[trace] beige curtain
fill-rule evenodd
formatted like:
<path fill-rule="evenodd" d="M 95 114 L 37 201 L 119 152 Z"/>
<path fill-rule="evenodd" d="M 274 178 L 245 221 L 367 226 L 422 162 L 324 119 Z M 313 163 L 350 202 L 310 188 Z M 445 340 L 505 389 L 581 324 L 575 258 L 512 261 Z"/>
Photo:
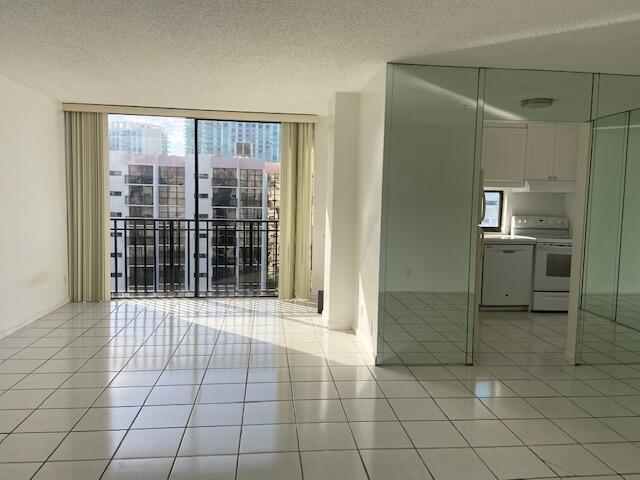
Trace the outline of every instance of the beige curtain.
<path fill-rule="evenodd" d="M 66 112 L 66 147 L 69 275 L 70 295 L 73 301 L 104 301 L 110 299 L 109 224 L 109 202 L 108 139 L 106 114 L 81 112 Z"/>
<path fill-rule="evenodd" d="M 308 299 L 311 295 L 311 259 L 312 177 L 314 157 L 314 125 L 305 123 L 283 123 L 281 139 L 280 226 L 279 265 L 279 281 L 278 290 L 280 299 Z"/>

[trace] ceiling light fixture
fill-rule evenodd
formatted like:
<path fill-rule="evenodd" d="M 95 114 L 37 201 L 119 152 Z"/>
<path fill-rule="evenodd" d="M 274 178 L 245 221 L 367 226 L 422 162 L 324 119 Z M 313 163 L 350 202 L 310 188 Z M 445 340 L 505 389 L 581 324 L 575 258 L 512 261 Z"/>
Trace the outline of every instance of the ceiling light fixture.
<path fill-rule="evenodd" d="M 553 98 L 539 97 L 534 98 L 529 98 L 521 100 L 521 107 L 526 108 L 533 108 L 535 109 L 540 108 L 544 108 L 549 107 L 553 105 L 554 100 Z"/>

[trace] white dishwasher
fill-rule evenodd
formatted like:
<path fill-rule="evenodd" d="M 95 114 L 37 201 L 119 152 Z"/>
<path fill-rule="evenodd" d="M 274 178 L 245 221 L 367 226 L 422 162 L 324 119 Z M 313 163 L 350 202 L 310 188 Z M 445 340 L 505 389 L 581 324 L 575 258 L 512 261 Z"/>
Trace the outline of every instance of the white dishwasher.
<path fill-rule="evenodd" d="M 483 265 L 482 296 L 481 306 L 524 306 L 529 306 L 531 299 L 531 291 L 533 256 L 533 245 L 511 244 L 490 244 L 485 246 Z"/>

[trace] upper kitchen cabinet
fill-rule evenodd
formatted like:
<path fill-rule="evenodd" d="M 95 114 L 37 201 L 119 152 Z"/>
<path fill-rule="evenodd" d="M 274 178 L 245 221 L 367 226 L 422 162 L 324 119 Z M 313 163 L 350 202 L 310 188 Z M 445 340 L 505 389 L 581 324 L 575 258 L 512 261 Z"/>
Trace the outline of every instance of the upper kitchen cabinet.
<path fill-rule="evenodd" d="M 587 127 L 582 124 L 563 124 L 556 126 L 556 136 L 554 154 L 554 167 L 553 174 L 557 180 L 572 181 L 576 181 L 576 169 L 580 152 L 580 143 L 587 138 L 581 134 Z"/>
<path fill-rule="evenodd" d="M 525 175 L 527 179 L 532 179 L 545 180 L 552 179 L 553 171 L 556 130 L 555 125 L 541 124 L 531 124 L 528 129 L 528 133 L 526 151 L 526 160 Z"/>
<path fill-rule="evenodd" d="M 483 130 L 482 159 L 482 164 L 485 186 L 504 187 L 523 187 L 527 142 L 527 130 L 525 125 L 519 124 L 506 126 L 485 126 Z"/>
<path fill-rule="evenodd" d="M 526 164 L 524 177 L 528 180 L 549 180 L 576 181 L 576 167 L 580 151 L 581 133 L 582 124 L 571 123 L 561 124 L 532 124 L 528 124 L 528 129 L 526 153 Z"/>

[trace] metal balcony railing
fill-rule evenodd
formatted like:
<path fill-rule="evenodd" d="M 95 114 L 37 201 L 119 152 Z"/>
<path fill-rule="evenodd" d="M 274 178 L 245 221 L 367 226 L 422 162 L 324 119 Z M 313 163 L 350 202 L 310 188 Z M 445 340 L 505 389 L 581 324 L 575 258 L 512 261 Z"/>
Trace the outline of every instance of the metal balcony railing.
<path fill-rule="evenodd" d="M 277 296 L 278 270 L 278 248 L 279 222 L 274 220 L 259 220 L 126 218 L 111 218 L 110 222 L 111 284 L 111 297 L 134 296 Z"/>

